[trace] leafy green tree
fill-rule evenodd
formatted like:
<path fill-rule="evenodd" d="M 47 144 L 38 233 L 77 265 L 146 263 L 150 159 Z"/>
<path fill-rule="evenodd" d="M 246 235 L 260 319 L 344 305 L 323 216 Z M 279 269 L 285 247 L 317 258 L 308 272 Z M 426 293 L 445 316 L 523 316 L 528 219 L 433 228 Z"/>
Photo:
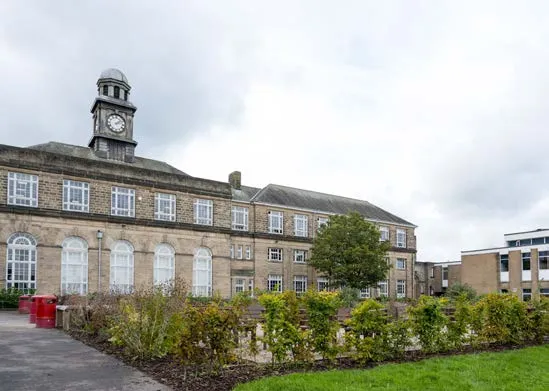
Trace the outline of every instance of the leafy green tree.
<path fill-rule="evenodd" d="M 390 267 L 385 260 L 386 253 L 391 245 L 385 241 L 380 241 L 380 232 L 375 225 L 367 221 L 359 213 L 353 212 L 347 215 L 338 215 L 332 216 L 326 225 L 321 226 L 318 234 L 313 243 L 312 253 L 309 264 L 327 275 L 332 286 L 343 286 L 358 289 L 374 286 L 380 281 L 385 280 Z"/>

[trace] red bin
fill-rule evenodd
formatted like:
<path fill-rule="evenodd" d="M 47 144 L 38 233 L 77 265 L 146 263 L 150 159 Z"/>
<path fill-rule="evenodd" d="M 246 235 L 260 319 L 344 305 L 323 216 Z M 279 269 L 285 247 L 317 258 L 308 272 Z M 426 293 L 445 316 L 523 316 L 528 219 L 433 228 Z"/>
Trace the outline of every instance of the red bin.
<path fill-rule="evenodd" d="M 53 295 L 42 295 L 37 297 L 36 308 L 36 328 L 55 328 L 56 313 L 57 301 L 57 297 Z"/>
<path fill-rule="evenodd" d="M 23 295 L 19 297 L 19 301 L 18 312 L 21 314 L 29 314 L 30 295 Z"/>
<path fill-rule="evenodd" d="M 29 310 L 29 323 L 33 324 L 36 323 L 36 317 L 37 305 L 36 307 L 37 302 L 37 298 L 41 296 L 38 295 L 35 295 L 30 297 Z"/>

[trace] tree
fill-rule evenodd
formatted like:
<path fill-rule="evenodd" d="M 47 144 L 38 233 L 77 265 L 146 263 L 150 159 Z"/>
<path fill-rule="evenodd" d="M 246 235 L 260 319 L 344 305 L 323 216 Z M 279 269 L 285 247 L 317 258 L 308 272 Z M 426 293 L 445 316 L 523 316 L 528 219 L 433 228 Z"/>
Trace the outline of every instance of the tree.
<path fill-rule="evenodd" d="M 477 296 L 477 292 L 470 285 L 466 284 L 461 284 L 460 282 L 456 282 L 447 289 L 445 295 L 450 301 L 455 302 L 462 295 L 467 301 L 472 302 L 476 300 Z"/>
<path fill-rule="evenodd" d="M 391 245 L 386 241 L 380 241 L 380 232 L 375 225 L 367 221 L 359 213 L 353 212 L 347 215 L 336 215 L 331 217 L 326 225 L 321 226 L 317 236 L 314 240 L 311 257 L 308 263 L 319 271 L 325 273 L 329 279 L 332 286 L 346 286 L 352 288 L 361 289 L 371 286 L 376 286 L 379 281 L 385 280 L 390 267 L 385 260 L 386 253 Z"/>

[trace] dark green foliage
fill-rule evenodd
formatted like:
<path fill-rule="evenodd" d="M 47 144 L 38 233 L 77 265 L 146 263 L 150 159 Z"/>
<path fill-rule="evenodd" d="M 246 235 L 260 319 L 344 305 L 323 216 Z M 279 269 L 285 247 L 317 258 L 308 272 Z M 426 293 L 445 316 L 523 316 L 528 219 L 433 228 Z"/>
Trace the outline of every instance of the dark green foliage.
<path fill-rule="evenodd" d="M 347 215 L 339 215 L 331 216 L 327 225 L 321 227 L 319 232 L 313 243 L 312 254 L 309 264 L 327 275 L 332 285 L 337 287 L 342 286 L 359 289 L 370 286 L 374 286 L 380 281 L 385 279 L 389 268 L 384 258 L 390 246 L 388 242 L 380 240 L 380 233 L 376 226 L 365 220 L 359 213 L 351 213 Z"/>
<path fill-rule="evenodd" d="M 19 297 L 26 294 L 30 295 L 34 294 L 35 290 L 33 289 L 23 291 L 15 288 L 0 289 L 0 308 L 13 309 L 18 308 L 19 304 Z"/>
<path fill-rule="evenodd" d="M 445 295 L 451 302 L 455 302 L 458 298 L 463 297 L 470 302 L 474 302 L 477 298 L 477 293 L 470 285 L 457 282 L 450 286 L 446 291 Z"/>
<path fill-rule="evenodd" d="M 419 340 L 423 351 L 430 353 L 442 351 L 446 349 L 447 345 L 447 335 L 445 330 L 449 322 L 448 318 L 443 311 L 443 307 L 447 301 L 443 298 L 437 298 L 429 296 L 421 296 L 417 305 L 409 308 L 408 310 L 411 320 L 412 330 Z"/>

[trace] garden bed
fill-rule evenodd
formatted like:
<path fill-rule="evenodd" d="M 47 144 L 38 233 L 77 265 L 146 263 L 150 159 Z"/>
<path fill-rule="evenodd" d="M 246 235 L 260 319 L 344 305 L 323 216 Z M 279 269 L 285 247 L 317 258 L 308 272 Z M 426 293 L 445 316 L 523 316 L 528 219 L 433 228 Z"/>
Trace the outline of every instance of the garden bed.
<path fill-rule="evenodd" d="M 430 354 L 419 351 L 408 351 L 402 359 L 383 362 L 363 364 L 349 358 L 340 358 L 333 364 L 320 360 L 313 363 L 302 364 L 288 363 L 272 365 L 248 362 L 227 366 L 217 373 L 203 372 L 197 367 L 190 368 L 179 364 L 176 358 L 169 356 L 159 359 L 145 361 L 133 360 L 124 354 L 123 349 L 115 346 L 103 338 L 93 337 L 86 333 L 77 331 L 70 331 L 72 337 L 98 350 L 116 357 L 127 364 L 132 366 L 147 374 L 156 380 L 171 387 L 175 390 L 218 391 L 233 390 L 237 385 L 266 377 L 284 375 L 293 373 L 323 371 L 333 369 L 366 369 L 389 363 L 399 363 L 419 361 L 428 358 L 485 352 L 496 352 L 521 348 L 529 346 L 537 346 L 536 344 L 512 345 L 498 345 L 486 346 L 481 349 L 473 349 L 467 346 L 458 351 Z"/>

